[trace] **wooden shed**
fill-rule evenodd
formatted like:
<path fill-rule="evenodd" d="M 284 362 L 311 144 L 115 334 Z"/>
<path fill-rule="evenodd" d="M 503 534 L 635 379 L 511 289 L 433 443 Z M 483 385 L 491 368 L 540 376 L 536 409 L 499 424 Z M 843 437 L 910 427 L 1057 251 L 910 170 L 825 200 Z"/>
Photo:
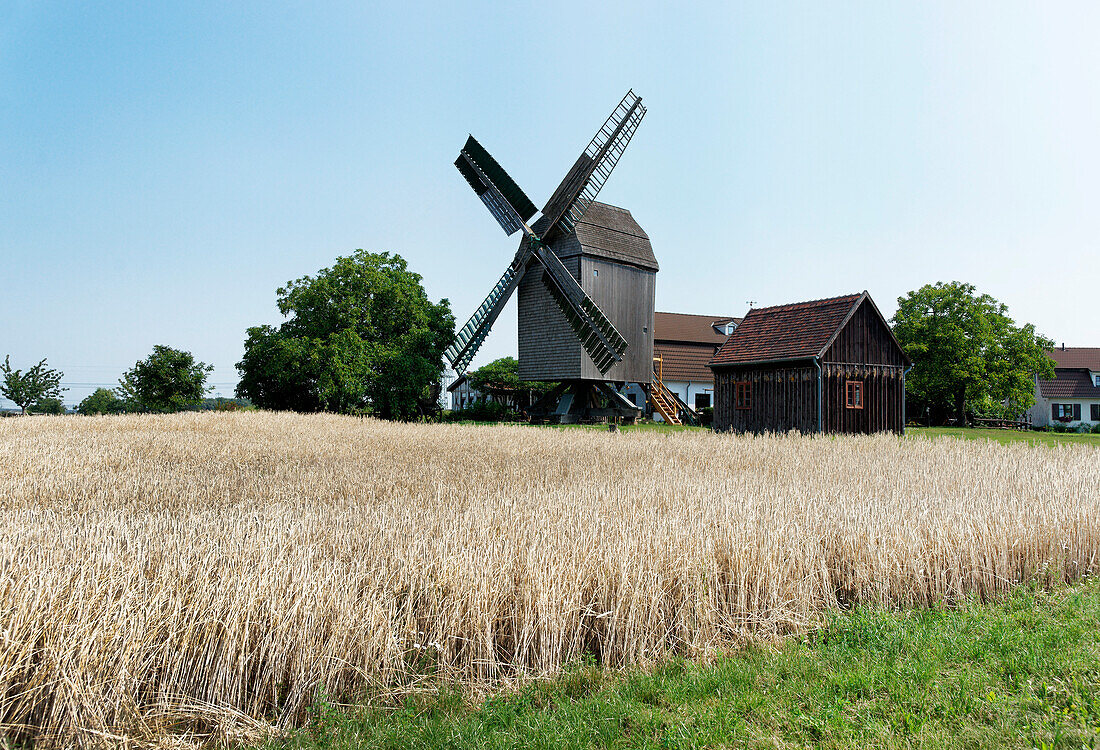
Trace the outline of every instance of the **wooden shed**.
<path fill-rule="evenodd" d="M 910 362 L 878 309 L 866 291 L 860 294 L 751 310 L 718 351 L 710 364 L 715 376 L 714 429 L 722 431 L 776 432 L 780 431 L 870 433 L 882 431 L 904 432 L 905 419 L 905 378 Z"/>

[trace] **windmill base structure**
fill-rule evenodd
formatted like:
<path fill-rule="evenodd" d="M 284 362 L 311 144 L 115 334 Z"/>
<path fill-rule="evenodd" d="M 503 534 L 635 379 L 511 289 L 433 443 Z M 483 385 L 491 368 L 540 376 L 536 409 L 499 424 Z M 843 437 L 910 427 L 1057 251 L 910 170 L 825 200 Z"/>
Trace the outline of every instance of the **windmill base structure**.
<path fill-rule="evenodd" d="M 543 208 L 533 226 L 527 223 L 536 213 L 535 205 L 480 143 L 470 135 L 454 164 L 508 236 L 522 230 L 522 239 L 511 263 L 444 354 L 458 373 L 464 372 L 513 292 L 519 291 L 519 378 L 526 381 L 555 381 L 561 384 L 533 409 L 533 417 L 570 422 L 609 417 L 636 418 L 642 411 L 615 388 L 631 382 L 647 385 L 652 381 L 653 325 L 655 278 L 658 268 L 648 237 L 627 210 L 594 201 L 646 113 L 640 98 L 629 90 L 597 132 Z"/>

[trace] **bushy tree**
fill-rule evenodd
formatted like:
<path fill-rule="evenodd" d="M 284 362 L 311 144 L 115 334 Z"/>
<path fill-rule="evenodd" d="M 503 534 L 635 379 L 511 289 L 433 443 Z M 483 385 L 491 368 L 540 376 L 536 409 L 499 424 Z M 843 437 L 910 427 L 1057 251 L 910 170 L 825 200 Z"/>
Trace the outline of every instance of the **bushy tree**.
<path fill-rule="evenodd" d="M 518 360 L 510 356 L 495 360 L 469 373 L 468 377 L 472 388 L 484 394 L 492 396 L 509 404 L 516 409 L 524 409 L 530 406 L 531 401 L 546 393 L 554 387 L 554 383 L 535 381 L 520 381 L 518 374 Z"/>
<path fill-rule="evenodd" d="M 125 410 L 125 402 L 118 397 L 114 390 L 100 387 L 81 401 L 77 408 L 77 412 L 83 415 L 116 414 Z"/>
<path fill-rule="evenodd" d="M 60 385 L 63 373 L 48 367 L 45 358 L 25 372 L 10 367 L 10 356 L 6 356 L 3 365 L 0 365 L 0 373 L 3 377 L 0 387 L 0 394 L 15 403 L 25 416 L 31 406 L 46 399 L 59 399 L 61 392 L 67 390 Z"/>
<path fill-rule="evenodd" d="M 206 380 L 213 367 L 202 362 L 196 362 L 192 354 L 163 345 L 156 345 L 148 357 L 135 363 L 119 382 L 119 389 L 129 409 L 136 411 L 165 413 L 179 411 L 195 406 L 207 394 Z"/>
<path fill-rule="evenodd" d="M 366 410 L 386 419 L 409 419 L 432 406 L 442 372 L 442 353 L 453 337 L 454 321 L 446 299 L 433 304 L 423 289 L 420 276 L 410 271 L 401 256 L 357 250 L 352 256 L 338 258 L 332 267 L 288 283 L 277 291 L 277 307 L 288 319 L 278 327 L 261 326 L 248 329 L 244 355 L 237 367 L 241 377 L 236 393 L 262 408 L 353 413 Z"/>
<path fill-rule="evenodd" d="M 892 320 L 895 335 L 914 364 L 905 384 L 911 414 L 927 414 L 933 422 L 941 422 L 951 413 L 962 424 L 973 414 L 1018 415 L 1034 404 L 1034 376 L 1053 378 L 1053 361 L 1044 353 L 1053 347 L 1053 341 L 1036 333 L 1033 325 L 1017 326 L 1009 316 L 1006 306 L 988 295 L 978 295 L 973 285 L 959 282 L 941 283 L 925 286 L 898 299 L 898 310 Z"/>
<path fill-rule="evenodd" d="M 62 415 L 66 413 L 66 407 L 60 398 L 52 397 L 43 397 L 37 401 L 28 408 L 28 412 L 34 414 L 57 415 Z"/>

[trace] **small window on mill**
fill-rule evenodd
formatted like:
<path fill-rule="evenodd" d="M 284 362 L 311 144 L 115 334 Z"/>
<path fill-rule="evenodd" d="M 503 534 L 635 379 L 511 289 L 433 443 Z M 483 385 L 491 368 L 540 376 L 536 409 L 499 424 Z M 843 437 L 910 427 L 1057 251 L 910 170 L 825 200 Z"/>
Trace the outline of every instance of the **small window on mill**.
<path fill-rule="evenodd" d="M 851 409 L 863 409 L 862 386 L 862 381 L 846 381 L 846 408 Z"/>

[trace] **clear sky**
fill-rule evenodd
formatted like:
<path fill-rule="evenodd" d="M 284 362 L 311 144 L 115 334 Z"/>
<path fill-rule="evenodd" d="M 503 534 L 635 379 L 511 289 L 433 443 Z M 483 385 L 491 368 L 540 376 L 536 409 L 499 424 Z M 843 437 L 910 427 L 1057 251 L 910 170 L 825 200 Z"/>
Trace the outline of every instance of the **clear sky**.
<path fill-rule="evenodd" d="M 899 295 L 932 281 L 965 280 L 1006 303 L 1015 318 L 1068 345 L 1100 346 L 1100 42 L 1100 3 L 979 3 L 500 3 L 68 2 L 0 0 L 0 353 L 22 368 L 44 357 L 65 373 L 67 403 L 76 403 L 97 384 L 114 385 L 122 372 L 160 343 L 186 349 L 217 367 L 212 382 L 223 396 L 233 391 L 246 327 L 279 321 L 274 290 L 358 248 L 399 252 L 422 277 L 432 298 L 448 297 L 460 326 L 493 285 L 515 249 L 451 165 L 468 131 L 474 133 L 540 206 L 628 87 L 641 94 L 650 111 L 599 199 L 628 208 L 649 234 L 658 259 L 657 310 L 742 316 L 752 300 L 759 306 L 868 290 L 889 317 Z M 511 302 L 473 365 L 516 352 L 515 302 Z"/>

